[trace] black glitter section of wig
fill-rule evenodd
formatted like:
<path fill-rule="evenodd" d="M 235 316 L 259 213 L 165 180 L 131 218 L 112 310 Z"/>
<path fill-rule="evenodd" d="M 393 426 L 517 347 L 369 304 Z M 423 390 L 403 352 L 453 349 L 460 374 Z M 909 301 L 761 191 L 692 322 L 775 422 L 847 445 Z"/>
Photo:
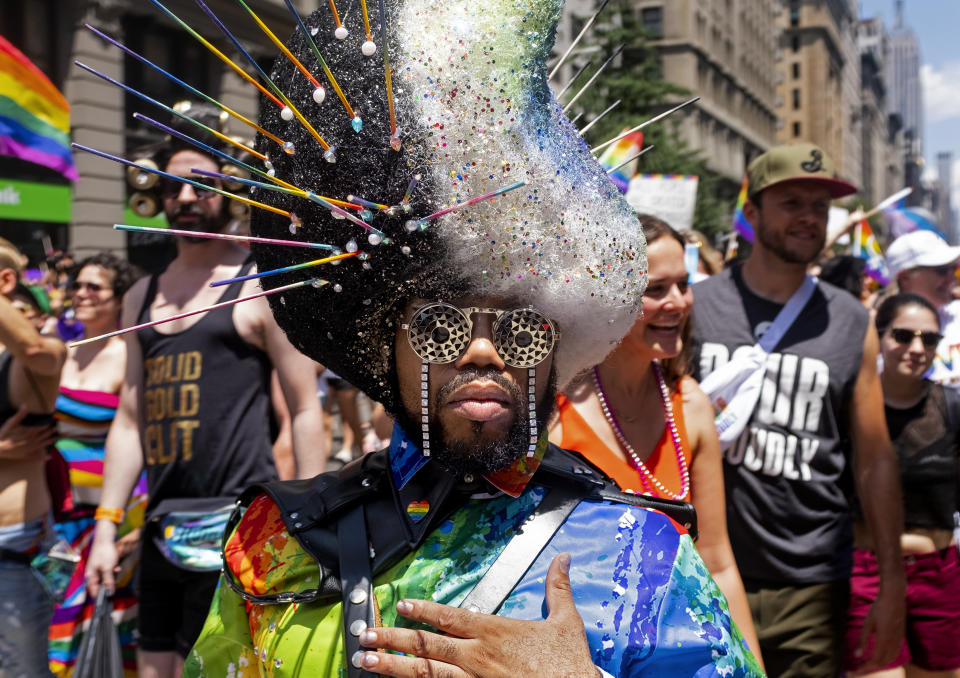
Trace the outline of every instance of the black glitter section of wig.
<path fill-rule="evenodd" d="M 379 51 L 371 58 L 360 55 L 364 32 L 356 29 L 343 41 L 332 39 L 335 23 L 325 7 L 304 20 L 309 29 L 319 28 L 315 39 L 327 63 L 363 123 L 360 133 L 354 131 L 348 114 L 324 74 L 304 35 L 299 30 L 285 43 L 326 88 L 326 100 L 319 106 L 313 101 L 313 86 L 283 55 L 276 60 L 271 77 L 327 143 L 338 148 L 336 164 L 325 161 L 323 148 L 298 121 L 282 121 L 279 107 L 262 96 L 260 123 L 265 129 L 295 144 L 295 155 L 286 155 L 277 144 L 260 135 L 257 149 L 269 155 L 277 177 L 322 196 L 345 200 L 349 194 L 386 205 L 400 204 L 411 178 L 421 172 L 422 178 L 412 196 L 409 212 L 390 216 L 376 211 L 370 223 L 394 242 L 370 246 L 364 229 L 348 221 L 334 218 L 326 208 L 306 199 L 257 188 L 252 192 L 252 198 L 294 212 L 304 223 L 292 237 L 287 218 L 255 208 L 250 225 L 253 235 L 327 243 L 343 249 L 351 238 L 370 256 L 368 269 L 356 258 L 263 280 L 267 289 L 315 276 L 330 282 L 319 289 L 305 287 L 269 297 L 274 316 L 296 348 L 354 384 L 394 413 L 401 407 L 394 366 L 394 336 L 399 313 L 413 297 L 449 299 L 464 293 L 465 285 L 455 272 L 443 268 L 444 248 L 433 230 L 407 232 L 404 221 L 428 215 L 440 207 L 433 201 L 429 173 L 423 170 L 429 157 L 424 141 L 429 131 L 417 127 L 416 116 L 402 96 L 396 99 L 396 112 L 404 147 L 398 152 L 389 148 L 390 128 L 379 31 L 373 30 Z M 317 250 L 260 245 L 251 247 L 261 272 L 318 258 Z M 371 25 L 378 25 L 379 16 L 371 2 Z M 397 53 L 398 45 L 390 43 L 392 53 Z M 386 11 L 391 15 L 394 5 L 389 3 Z"/>

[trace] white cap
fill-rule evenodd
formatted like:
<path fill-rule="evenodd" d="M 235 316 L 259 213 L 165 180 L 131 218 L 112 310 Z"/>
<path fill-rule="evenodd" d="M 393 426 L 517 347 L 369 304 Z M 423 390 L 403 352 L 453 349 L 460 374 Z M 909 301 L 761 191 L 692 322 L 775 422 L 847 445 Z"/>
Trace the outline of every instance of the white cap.
<path fill-rule="evenodd" d="M 952 247 L 942 238 L 932 231 L 926 230 L 918 230 L 900 236 L 889 246 L 886 256 L 886 261 L 892 277 L 896 277 L 900 272 L 919 267 L 937 267 L 942 266 L 960 261 L 960 247 Z"/>

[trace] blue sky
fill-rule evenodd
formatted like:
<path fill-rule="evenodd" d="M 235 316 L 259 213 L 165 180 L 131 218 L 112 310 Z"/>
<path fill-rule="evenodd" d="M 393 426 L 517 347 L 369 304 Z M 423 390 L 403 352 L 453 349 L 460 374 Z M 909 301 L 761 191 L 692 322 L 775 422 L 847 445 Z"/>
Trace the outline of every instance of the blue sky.
<path fill-rule="evenodd" d="M 904 22 L 917 34 L 923 64 L 921 72 L 924 88 L 925 124 L 924 152 L 928 167 L 936 167 L 935 159 L 938 151 L 952 151 L 954 156 L 952 201 L 954 208 L 960 206 L 960 42 L 957 38 L 957 28 L 960 24 L 960 2 L 956 0 L 904 0 Z M 893 26 L 895 15 L 895 0 L 860 0 L 860 17 L 865 18 L 881 15 L 888 30 Z"/>

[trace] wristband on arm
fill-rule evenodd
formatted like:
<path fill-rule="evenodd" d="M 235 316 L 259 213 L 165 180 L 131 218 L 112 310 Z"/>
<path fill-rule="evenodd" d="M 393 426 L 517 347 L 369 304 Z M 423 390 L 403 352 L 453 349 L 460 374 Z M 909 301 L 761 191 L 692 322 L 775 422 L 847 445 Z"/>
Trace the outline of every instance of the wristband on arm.
<path fill-rule="evenodd" d="M 122 523 L 124 511 L 122 508 L 111 508 L 99 506 L 98 507 L 95 512 L 94 517 L 95 521 L 106 520 L 113 523 L 118 524 Z"/>

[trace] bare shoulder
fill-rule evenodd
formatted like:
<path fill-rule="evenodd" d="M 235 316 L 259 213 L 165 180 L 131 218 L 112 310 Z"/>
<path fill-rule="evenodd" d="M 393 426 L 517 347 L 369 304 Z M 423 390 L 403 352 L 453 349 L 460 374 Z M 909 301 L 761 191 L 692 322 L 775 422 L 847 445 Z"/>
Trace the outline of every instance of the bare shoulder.
<path fill-rule="evenodd" d="M 699 424 L 704 421 L 709 421 L 712 425 L 714 410 L 710 399 L 700 387 L 698 382 L 690 376 L 684 376 L 681 380 L 681 388 L 685 418 L 689 426 L 695 423 Z"/>
<path fill-rule="evenodd" d="M 104 359 L 112 363 L 122 365 L 126 362 L 127 350 L 125 342 L 121 339 L 116 337 L 108 341 L 101 354 Z"/>
<path fill-rule="evenodd" d="M 257 297 L 248 300 L 239 302 L 234 308 L 233 319 L 238 332 L 244 340 L 262 349 L 266 349 L 266 335 L 277 326 L 271 311 L 266 297 Z M 257 279 L 245 281 L 239 294 L 239 298 L 252 297 L 263 291 Z"/>
<path fill-rule="evenodd" d="M 697 406 L 704 406 L 708 408 L 712 408 L 709 398 L 699 386 L 699 382 L 689 375 L 686 375 L 681 378 L 680 383 L 683 401 L 685 405 L 691 404 Z"/>
<path fill-rule="evenodd" d="M 145 300 L 150 283 L 151 277 L 148 275 L 141 278 L 134 283 L 126 293 L 123 298 L 123 314 L 125 321 L 138 313 Z"/>

